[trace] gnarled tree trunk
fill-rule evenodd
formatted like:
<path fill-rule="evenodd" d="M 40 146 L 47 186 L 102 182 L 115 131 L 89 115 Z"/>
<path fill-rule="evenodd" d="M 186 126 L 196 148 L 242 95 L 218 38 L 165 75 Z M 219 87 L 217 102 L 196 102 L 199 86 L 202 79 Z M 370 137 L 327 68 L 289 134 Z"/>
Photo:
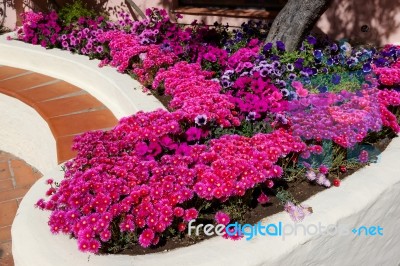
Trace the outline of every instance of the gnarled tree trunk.
<path fill-rule="evenodd" d="M 289 0 L 288 2 L 280 12 L 273 22 L 272 26 L 267 38 L 267 42 L 274 42 L 279 40 L 284 42 L 288 51 L 294 51 L 300 44 L 305 35 L 309 32 L 322 14 L 326 11 L 331 1 L 332 0 Z"/>

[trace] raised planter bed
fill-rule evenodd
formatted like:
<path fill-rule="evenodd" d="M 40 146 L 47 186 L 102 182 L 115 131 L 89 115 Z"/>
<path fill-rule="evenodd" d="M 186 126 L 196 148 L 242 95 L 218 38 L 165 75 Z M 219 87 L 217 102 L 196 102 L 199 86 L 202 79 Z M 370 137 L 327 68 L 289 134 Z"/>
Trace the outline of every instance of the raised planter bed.
<path fill-rule="evenodd" d="M 35 265 L 97 265 L 141 265 L 250 265 L 367 265 L 372 261 L 380 265 L 394 265 L 400 261 L 398 250 L 400 236 L 397 232 L 400 215 L 400 206 L 396 203 L 400 201 L 400 169 L 396 166 L 400 153 L 400 139 L 396 137 L 381 155 L 378 163 L 365 167 L 344 180 L 340 188 L 326 190 L 314 196 L 304 203 L 313 207 L 314 214 L 308 217 L 302 224 L 306 226 L 311 224 L 332 225 L 349 229 L 380 225 L 383 229 L 383 235 L 367 236 L 363 233 L 358 236 L 351 232 L 347 235 L 316 234 L 304 236 L 301 232 L 296 236 L 288 236 L 284 241 L 281 237 L 259 236 L 250 241 L 232 241 L 217 237 L 202 242 L 195 245 L 166 252 L 138 256 L 116 255 L 91 255 L 79 252 L 75 241 L 63 235 L 55 236 L 50 233 L 47 223 L 49 213 L 33 208 L 33 203 L 44 194 L 47 189 L 44 179 L 56 177 L 62 178 L 63 174 L 58 167 L 38 181 L 30 190 L 22 201 L 12 228 L 14 261 L 16 266 Z M 265 223 L 279 223 L 288 224 L 292 223 L 287 213 L 282 212 L 262 220 Z"/>
<path fill-rule="evenodd" d="M 397 201 L 399 185 L 398 171 L 394 170 L 399 144 L 397 138 L 381 157 L 381 161 L 356 173 L 344 182 L 341 188 L 325 191 L 304 202 L 313 207 L 315 214 L 299 226 L 315 229 L 306 235 L 300 233 L 284 237 L 257 237 L 251 241 L 242 240 L 235 242 L 218 237 L 188 247 L 161 253 L 135 256 L 112 255 L 104 256 L 90 255 L 79 253 L 74 241 L 64 236 L 53 238 L 49 232 L 46 223 L 48 216 L 33 209 L 33 202 L 45 192 L 45 180 L 35 185 L 22 203 L 13 227 L 15 256 L 17 265 L 35 264 L 46 265 L 63 262 L 67 264 L 118 265 L 136 264 L 143 265 L 246 265 L 339 264 L 364 264 L 372 260 L 381 264 L 396 262 L 395 245 L 387 246 L 387 243 L 397 242 L 394 232 L 396 217 L 387 222 L 382 219 L 387 212 L 393 212 L 393 216 L 399 215 L 397 207 L 392 207 L 392 203 Z M 264 220 L 264 224 L 290 224 L 288 214 L 279 213 Z M 347 233 L 315 233 L 318 226 L 341 228 L 345 227 Z M 47 174 L 45 178 L 62 178 L 63 173 L 54 168 L 54 173 Z M 116 113 L 120 112 L 110 99 L 106 105 Z M 378 173 L 387 172 L 382 182 L 376 184 Z M 304 88 L 296 88 L 300 97 L 305 97 Z M 86 250 L 89 246 L 84 238 L 80 250 Z M 38 217 L 34 222 L 26 224 L 27 217 Z M 89 247 L 97 252 L 96 243 Z M 376 230 L 367 230 L 368 226 L 373 229 L 379 228 L 377 236 Z M 56 225 L 52 230 L 59 231 L 60 227 Z M 103 97 L 100 93 L 97 97 L 100 101 Z M 87 238 L 90 234 L 78 234 Z M 85 212 L 90 213 L 90 205 Z M 67 232 L 71 227 L 63 227 Z M 361 235 L 363 227 L 366 235 Z M 129 225 L 123 228 L 133 229 Z M 131 138 L 126 142 L 131 145 Z M 96 222 L 94 215 L 91 221 Z M 143 247 L 150 246 L 145 243 Z M 171 129 L 176 129 L 174 124 Z M 87 169 L 84 164 L 82 169 Z M 60 208 L 64 208 L 63 202 Z"/>

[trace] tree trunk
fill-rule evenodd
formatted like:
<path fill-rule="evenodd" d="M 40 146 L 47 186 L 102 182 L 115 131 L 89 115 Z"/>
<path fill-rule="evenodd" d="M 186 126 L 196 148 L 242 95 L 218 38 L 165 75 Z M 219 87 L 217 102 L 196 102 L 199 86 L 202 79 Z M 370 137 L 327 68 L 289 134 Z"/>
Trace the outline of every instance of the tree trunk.
<path fill-rule="evenodd" d="M 288 2 L 275 19 L 267 38 L 267 42 L 284 41 L 287 51 L 293 51 L 298 48 L 306 34 L 309 32 L 320 17 L 326 10 L 332 0 L 289 0 Z"/>

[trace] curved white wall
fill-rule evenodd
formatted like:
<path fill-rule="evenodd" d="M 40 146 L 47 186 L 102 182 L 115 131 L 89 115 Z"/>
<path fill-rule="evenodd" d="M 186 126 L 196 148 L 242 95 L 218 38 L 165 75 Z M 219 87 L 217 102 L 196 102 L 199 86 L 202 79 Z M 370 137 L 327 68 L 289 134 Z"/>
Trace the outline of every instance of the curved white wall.
<path fill-rule="evenodd" d="M 122 117 L 131 115 L 140 110 L 147 111 L 151 111 L 160 108 L 165 108 L 154 96 L 143 93 L 141 84 L 127 75 L 123 75 L 117 72 L 114 68 L 108 67 L 98 68 L 99 60 L 89 60 L 87 56 L 72 54 L 62 50 L 56 49 L 49 50 L 42 47 L 24 43 L 19 41 L 10 41 L 6 40 L 6 34 L 0 37 L 0 64 L 30 70 L 63 80 L 83 89 L 96 98 L 109 108 L 112 113 L 119 119 Z M 13 33 L 8 35 L 13 36 Z"/>
<path fill-rule="evenodd" d="M 18 100 L 0 93 L 0 150 L 8 152 L 24 160 L 29 164 L 38 169 L 41 173 L 45 174 L 49 169 L 53 169 L 57 164 L 56 142 L 47 123 L 33 108 Z"/>
<path fill-rule="evenodd" d="M 400 169 L 397 164 L 400 157 L 400 139 L 396 137 L 382 155 L 378 163 L 368 166 L 345 179 L 339 188 L 333 187 L 314 196 L 304 203 L 313 207 L 314 213 L 305 219 L 304 224 L 315 224 L 357 227 L 362 226 L 383 226 L 383 236 L 327 235 L 320 234 L 311 236 L 298 235 L 288 237 L 284 240 L 271 237 L 258 237 L 250 241 L 232 241 L 217 237 L 192 246 L 161 253 L 137 256 L 112 255 L 98 256 L 78 252 L 76 242 L 63 235 L 51 236 L 47 223 L 49 213 L 34 209 L 33 204 L 45 193 L 44 179 L 55 176 L 62 177 L 62 173 L 58 169 L 35 184 L 22 201 L 12 227 L 13 251 L 16 266 L 24 266 L 39 265 L 44 266 L 63 265 L 108 265 L 123 266 L 127 265 L 148 266 L 170 266 L 183 265 L 188 266 L 261 265 L 397 265 L 400 261 L 400 224 Z M 276 223 L 280 221 L 284 224 L 291 223 L 288 215 L 282 212 L 265 219 L 264 223 Z"/>

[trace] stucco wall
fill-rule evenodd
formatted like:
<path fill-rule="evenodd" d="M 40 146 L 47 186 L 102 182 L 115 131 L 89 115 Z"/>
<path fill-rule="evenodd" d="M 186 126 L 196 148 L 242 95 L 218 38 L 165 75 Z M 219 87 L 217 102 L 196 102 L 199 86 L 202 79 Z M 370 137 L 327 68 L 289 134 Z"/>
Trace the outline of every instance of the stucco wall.
<path fill-rule="evenodd" d="M 317 27 L 330 36 L 336 39 L 343 38 L 351 38 L 356 41 L 365 42 L 381 45 L 392 43 L 400 44 L 400 0 L 349 0 L 345 1 L 341 0 L 334 0 L 331 6 L 319 20 Z M 370 29 L 366 32 L 361 31 L 361 27 L 365 25 Z"/>
<path fill-rule="evenodd" d="M 389 43 L 396 43 L 400 44 L 400 0 L 334 0 L 331 6 L 325 13 L 318 22 L 316 26 L 316 31 L 322 31 L 335 39 L 346 38 L 351 38 L 357 41 L 366 42 L 381 45 Z M 7 17 L 4 25 L 13 29 L 17 22 L 17 14 L 35 5 L 43 9 L 45 1 L 37 0 L 31 0 L 25 1 L 21 0 L 7 1 L 13 4 L 8 7 Z M 108 11 L 113 15 L 121 8 L 127 10 L 124 0 L 89 0 L 84 2 L 91 6 Z M 210 25 L 215 21 L 226 23 L 234 26 L 240 24 L 247 19 L 237 18 L 231 18 L 215 16 L 201 16 L 185 15 L 182 23 L 189 23 L 194 19 L 203 20 Z M 173 0 L 134 0 L 143 12 L 146 8 L 153 7 L 165 8 L 171 10 Z M 367 25 L 369 29 L 366 33 L 361 31 L 362 25 Z M 61 5 L 66 2 L 70 2 L 72 0 L 57 0 Z"/>
<path fill-rule="evenodd" d="M 2 126 L 0 128 L 0 150 L 11 153 L 24 160 L 29 164 L 33 166 L 42 173 L 46 173 L 49 169 L 53 169 L 57 164 L 57 159 L 56 142 L 47 123 L 43 119 L 33 108 L 16 99 L 0 93 L 0 122 Z"/>

